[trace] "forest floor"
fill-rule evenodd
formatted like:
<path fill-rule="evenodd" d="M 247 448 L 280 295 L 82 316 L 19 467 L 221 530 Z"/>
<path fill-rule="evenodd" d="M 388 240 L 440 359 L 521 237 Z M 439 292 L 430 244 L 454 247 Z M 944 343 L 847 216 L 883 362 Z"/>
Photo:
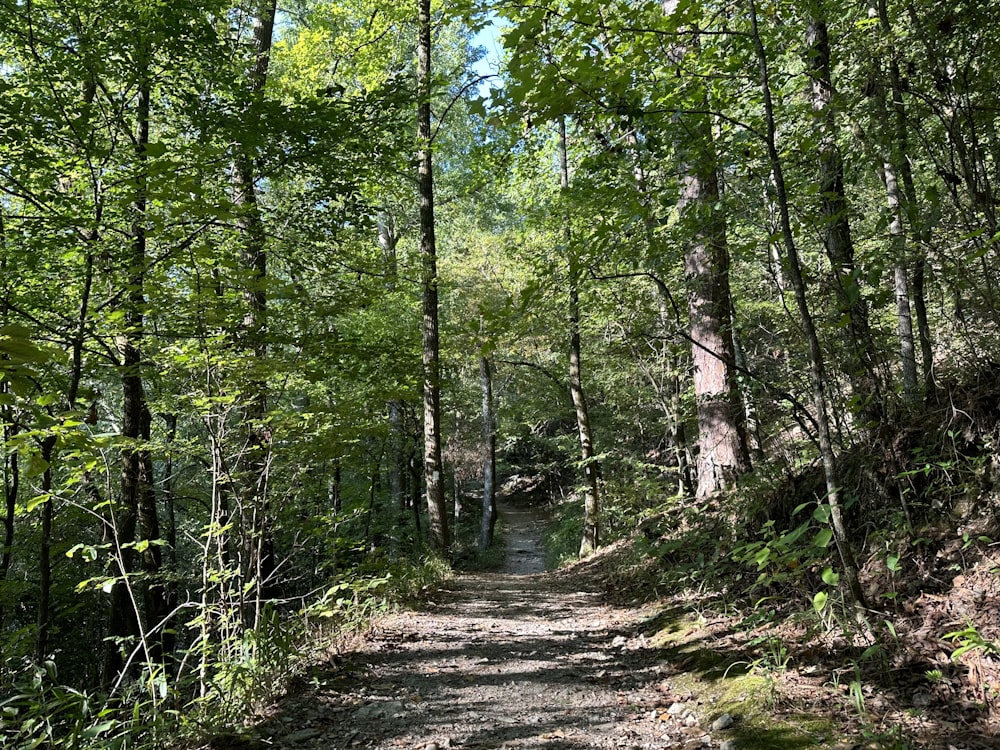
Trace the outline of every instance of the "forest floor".
<path fill-rule="evenodd" d="M 668 600 L 646 605 L 627 603 L 610 588 L 600 563 L 586 562 L 559 571 L 545 572 L 542 513 L 512 507 L 504 509 L 505 571 L 457 575 L 418 607 L 379 619 L 359 643 L 319 665 L 256 723 L 250 736 L 232 744 L 220 738 L 210 746 L 219 750 L 411 749 L 416 750 L 581 750 L 585 748 L 762 750 L 936 747 L 957 749 L 1000 747 L 984 736 L 980 742 L 936 732 L 931 744 L 900 742 L 868 733 L 864 706 L 852 713 L 847 676 L 843 685 L 834 684 L 807 669 L 786 668 L 784 653 L 775 653 L 771 672 L 741 650 L 728 622 L 699 620 L 683 605 Z M 859 694 L 872 704 L 878 696 Z"/>

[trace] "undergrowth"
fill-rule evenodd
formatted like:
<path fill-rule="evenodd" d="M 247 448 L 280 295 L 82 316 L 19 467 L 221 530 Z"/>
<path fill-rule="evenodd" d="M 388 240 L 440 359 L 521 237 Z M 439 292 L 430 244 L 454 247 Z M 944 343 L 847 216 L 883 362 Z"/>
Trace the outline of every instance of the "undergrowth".
<path fill-rule="evenodd" d="M 112 694 L 80 690 L 64 685 L 53 661 L 36 664 L 26 661 L 3 664 L 4 684 L 0 687 L 7 696 L 0 701 L 0 747 L 21 749 L 86 750 L 150 750 L 154 748 L 196 746 L 206 738 L 224 731 L 237 731 L 249 719 L 281 695 L 289 681 L 326 656 L 347 635 L 364 629 L 373 618 L 402 602 L 416 599 L 449 575 L 451 567 L 438 556 L 427 555 L 416 561 L 383 559 L 370 566 L 380 573 L 345 577 L 312 596 L 298 609 L 268 603 L 255 628 L 240 629 L 227 636 L 192 642 L 176 664 L 147 666 Z M 200 612 L 189 621 L 189 629 L 196 633 Z"/>
<path fill-rule="evenodd" d="M 849 536 L 856 545 L 869 609 L 860 614 L 842 587 L 840 561 L 833 539 L 822 471 L 808 447 L 788 453 L 798 458 L 759 464 L 730 491 L 704 501 L 659 493 L 657 487 L 676 489 L 676 481 L 656 469 L 633 468 L 629 482 L 604 483 L 605 543 L 620 539 L 613 554 L 594 563 L 591 572 L 601 577 L 615 597 L 624 600 L 667 598 L 696 622 L 726 622 L 719 635 L 740 644 L 730 659 L 766 676 L 806 668 L 827 675 L 826 688 L 855 733 L 878 748 L 938 747 L 942 731 L 931 718 L 960 716 L 973 731 L 993 731 L 1000 704 L 1000 624 L 990 603 L 1000 591 L 997 517 L 1000 510 L 1000 378 L 965 388 L 955 386 L 924 407 L 877 426 L 864 443 L 842 449 L 837 459 Z M 575 560 L 581 532 L 579 502 L 559 505 L 548 544 L 553 564 Z"/>

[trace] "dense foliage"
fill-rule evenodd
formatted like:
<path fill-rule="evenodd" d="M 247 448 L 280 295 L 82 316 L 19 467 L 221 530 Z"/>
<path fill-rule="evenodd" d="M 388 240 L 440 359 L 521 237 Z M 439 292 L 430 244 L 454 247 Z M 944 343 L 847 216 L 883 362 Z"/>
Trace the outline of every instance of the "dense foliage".
<path fill-rule="evenodd" d="M 1000 56 L 1000 19 L 993 3 L 779 1 L 554 2 L 432 6 L 431 139 L 418 140 L 417 9 L 370 0 L 236 3 L 12 0 L 0 4 L 0 418 L 3 427 L 4 533 L 0 563 L 0 687 L 4 740 L 15 746 L 123 746 L 155 740 L 157 722 L 267 697 L 263 687 L 316 622 L 350 623 L 385 597 L 421 586 L 434 571 L 423 490 L 427 288 L 439 295 L 443 480 L 458 538 L 435 555 L 460 559 L 490 542 L 494 460 L 517 492 L 529 485 L 573 501 L 570 550 L 589 549 L 656 513 L 684 513 L 684 529 L 704 522 L 701 551 L 765 573 L 787 558 L 817 573 L 818 609 L 844 577 L 848 599 L 864 605 L 859 562 L 884 548 L 887 528 L 912 530 L 962 500 L 943 477 L 961 456 L 990 474 L 990 410 L 961 410 L 954 395 L 978 380 L 996 385 L 999 92 L 989 71 Z M 438 274 L 430 278 L 421 252 L 416 154 L 434 151 Z M 503 38 L 504 58 L 497 75 L 484 76 L 473 34 L 484 27 Z"/>

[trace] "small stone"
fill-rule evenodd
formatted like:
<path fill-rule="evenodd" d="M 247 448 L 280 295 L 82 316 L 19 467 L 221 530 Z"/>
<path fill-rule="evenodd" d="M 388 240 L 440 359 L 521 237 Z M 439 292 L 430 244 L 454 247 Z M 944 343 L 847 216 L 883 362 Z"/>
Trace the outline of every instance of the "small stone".
<path fill-rule="evenodd" d="M 361 720 L 383 719 L 391 718 L 405 711 L 405 707 L 401 702 L 395 701 L 390 701 L 386 702 L 369 704 L 360 708 L 354 712 L 354 718 Z"/>
<path fill-rule="evenodd" d="M 619 635 L 611 641 L 611 646 L 615 648 L 623 647 L 628 643 L 628 639 L 623 636 Z"/>
<path fill-rule="evenodd" d="M 696 715 L 692 713 L 688 713 L 684 718 L 684 725 L 688 727 L 695 727 L 699 725 L 699 721 Z"/>
<path fill-rule="evenodd" d="M 293 743 L 300 743 L 318 737 L 322 734 L 321 730 L 314 728 L 307 728 L 292 733 L 286 736 L 286 741 Z"/>
<path fill-rule="evenodd" d="M 733 717 L 728 713 L 724 713 L 714 720 L 710 726 L 711 731 L 721 731 L 730 728 L 734 722 Z"/>
<path fill-rule="evenodd" d="M 737 750 L 738 747 L 735 741 L 730 739 L 725 741 L 719 746 L 719 750 Z"/>
<path fill-rule="evenodd" d="M 919 690 L 912 695 L 912 703 L 915 708 L 922 709 L 927 708 L 933 701 L 933 696 L 930 692 Z"/>
<path fill-rule="evenodd" d="M 668 714 L 673 716 L 682 714 L 686 709 L 686 705 L 682 703 L 678 702 L 673 702 L 667 710 Z"/>

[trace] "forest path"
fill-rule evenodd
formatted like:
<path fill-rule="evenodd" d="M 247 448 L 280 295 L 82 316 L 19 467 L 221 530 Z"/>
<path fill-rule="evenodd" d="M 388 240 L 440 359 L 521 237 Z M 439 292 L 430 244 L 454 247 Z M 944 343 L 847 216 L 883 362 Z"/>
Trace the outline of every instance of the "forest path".
<path fill-rule="evenodd" d="M 504 518 L 508 573 L 468 574 L 451 580 L 417 611 L 404 611 L 381 620 L 357 650 L 314 673 L 311 686 L 292 695 L 278 707 L 278 713 L 256 729 L 264 747 L 316 749 L 341 748 L 412 748 L 422 750 L 470 750 L 530 748 L 568 750 L 587 748 L 726 748 L 694 716 L 694 695 L 674 693 L 664 675 L 671 671 L 647 645 L 642 631 L 644 611 L 612 606 L 602 600 L 597 581 L 545 572 L 539 513 L 507 507 Z"/>

